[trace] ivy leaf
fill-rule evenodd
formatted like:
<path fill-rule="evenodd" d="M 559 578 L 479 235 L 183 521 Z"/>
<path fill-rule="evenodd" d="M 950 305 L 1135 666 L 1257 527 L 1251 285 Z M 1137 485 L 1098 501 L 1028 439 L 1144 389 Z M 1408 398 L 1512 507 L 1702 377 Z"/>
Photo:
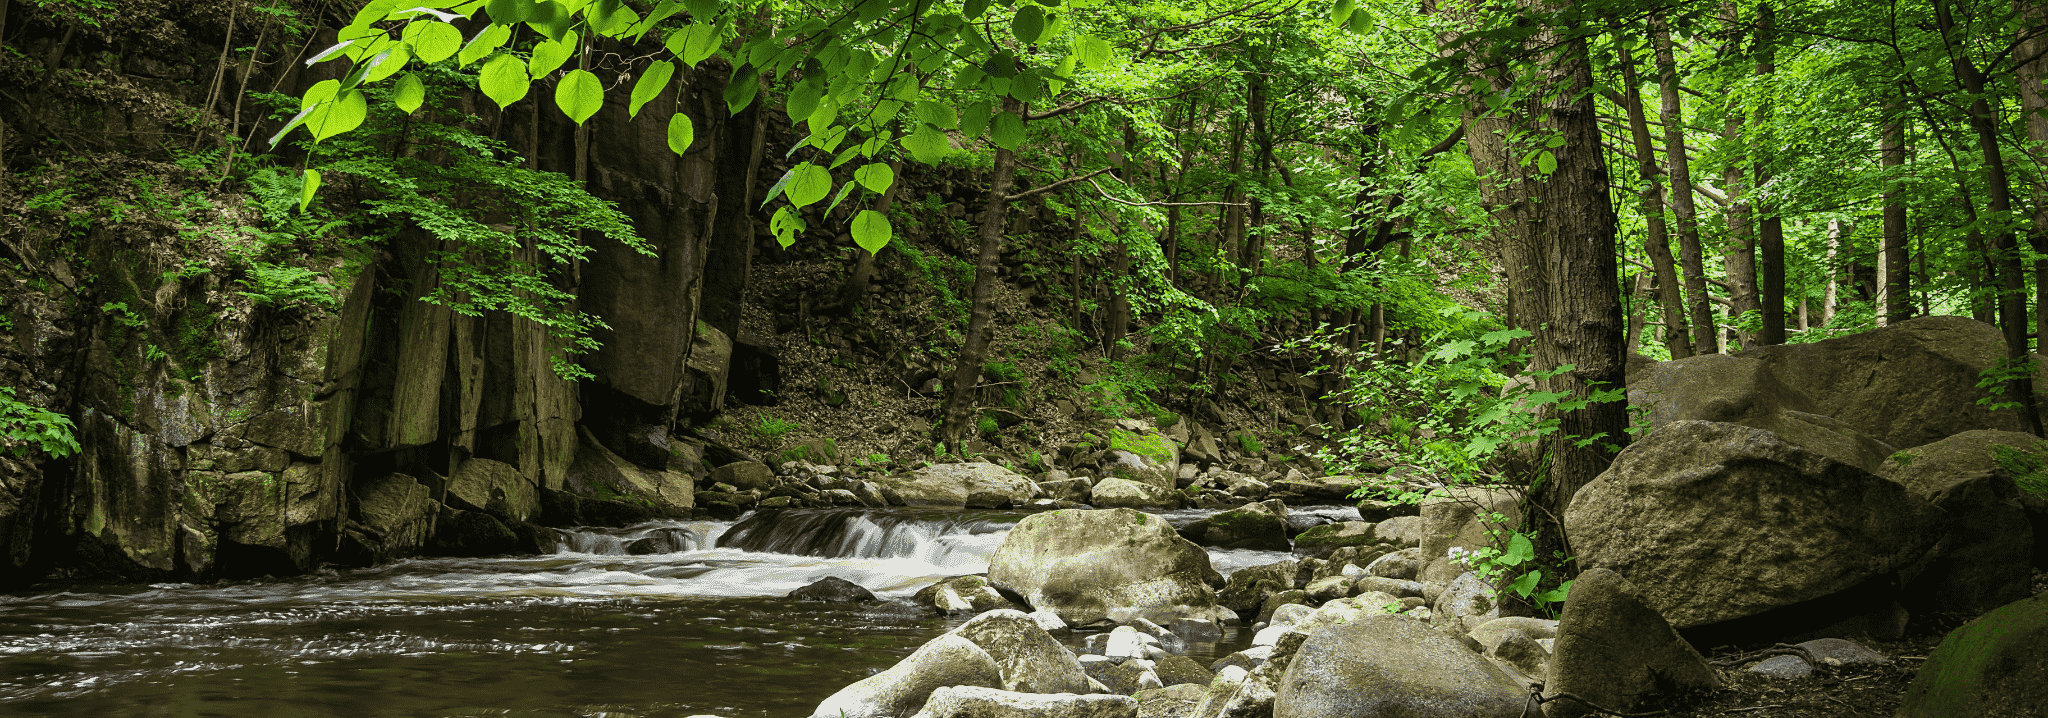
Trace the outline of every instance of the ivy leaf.
<path fill-rule="evenodd" d="M 499 54 L 484 65 L 479 75 L 479 87 L 484 94 L 498 104 L 501 110 L 524 97 L 528 92 L 530 81 L 525 64 L 508 54 Z"/>
<path fill-rule="evenodd" d="M 769 226 L 771 232 L 782 247 L 787 248 L 793 245 L 796 235 L 807 229 L 807 225 L 799 215 L 794 207 L 785 206 L 778 209 L 771 219 Z"/>
<path fill-rule="evenodd" d="M 955 109 L 948 105 L 931 101 L 921 100 L 916 103 L 914 111 L 918 119 L 941 129 L 952 129 L 958 127 L 959 122 Z"/>
<path fill-rule="evenodd" d="M 457 57 L 458 65 L 465 67 L 490 54 L 505 43 L 511 37 L 511 27 L 506 25 L 491 25 L 479 33 L 460 52 Z"/>
<path fill-rule="evenodd" d="M 604 98 L 603 85 L 594 74 L 584 70 L 578 69 L 572 71 L 557 84 L 555 95 L 555 101 L 565 114 L 580 126 L 602 107 Z"/>
<path fill-rule="evenodd" d="M 460 30 L 445 22 L 414 22 L 407 25 L 402 35 L 402 40 L 411 47 L 413 54 L 425 63 L 441 62 L 462 49 L 462 38 Z"/>
<path fill-rule="evenodd" d="M 308 118 L 307 123 L 314 136 L 316 143 L 333 136 L 352 130 L 361 125 L 367 116 L 367 105 L 365 96 L 361 90 L 351 89 L 342 91 Z"/>
<path fill-rule="evenodd" d="M 1542 150 L 1537 158 L 1537 163 L 1539 171 L 1543 174 L 1547 175 L 1555 173 L 1557 166 L 1557 159 L 1551 151 L 1547 150 Z"/>
<path fill-rule="evenodd" d="M 307 169 L 304 173 L 300 195 L 299 211 L 303 214 L 309 206 L 321 184 L 321 173 L 315 170 Z"/>
<path fill-rule="evenodd" d="M 529 73 L 532 78 L 542 78 L 559 68 L 573 55 L 575 38 L 571 32 L 567 43 L 557 40 L 552 40 L 535 45 L 529 65 Z"/>
<path fill-rule="evenodd" d="M 672 115 L 667 128 L 667 143 L 672 152 L 681 157 L 692 146 L 694 139 L 694 127 L 693 122 L 685 113 L 677 112 Z"/>
<path fill-rule="evenodd" d="M 866 165 L 856 170 L 854 174 L 854 180 L 862 186 L 876 193 L 883 193 L 894 182 L 894 173 L 888 164 L 879 162 Z"/>
<path fill-rule="evenodd" d="M 902 140 L 903 147 L 910 152 L 916 161 L 926 164 L 936 164 L 950 151 L 950 145 L 944 133 L 928 125 L 921 123 L 913 133 Z"/>
<path fill-rule="evenodd" d="M 396 106 L 407 114 L 413 114 L 424 103 L 424 87 L 422 82 L 416 74 L 407 74 L 396 83 L 392 92 L 393 101 Z"/>
<path fill-rule="evenodd" d="M 857 245 L 875 255 L 890 242 L 893 232 L 891 224 L 885 215 L 877 211 L 864 209 L 857 213 L 851 224 L 851 234 Z"/>
<path fill-rule="evenodd" d="M 671 79 L 675 70 L 674 63 L 667 61 L 655 61 L 636 80 L 631 96 L 629 107 L 629 117 L 636 117 L 639 110 L 648 102 L 659 96 Z"/>
<path fill-rule="evenodd" d="M 829 171 L 822 167 L 807 162 L 799 165 L 792 170 L 793 177 L 784 192 L 793 207 L 803 207 L 817 202 L 825 198 L 831 191 L 833 182 Z"/>
<path fill-rule="evenodd" d="M 1017 10 L 1010 27 L 1014 36 L 1022 43 L 1026 45 L 1036 44 L 1044 33 L 1046 28 L 1046 18 L 1042 10 L 1034 5 L 1025 5 Z"/>
<path fill-rule="evenodd" d="M 1026 138 L 1025 126 L 1021 117 L 1014 113 L 1006 111 L 995 116 L 992 122 L 991 140 L 997 147 L 1008 150 L 1014 150 L 1024 142 Z"/>

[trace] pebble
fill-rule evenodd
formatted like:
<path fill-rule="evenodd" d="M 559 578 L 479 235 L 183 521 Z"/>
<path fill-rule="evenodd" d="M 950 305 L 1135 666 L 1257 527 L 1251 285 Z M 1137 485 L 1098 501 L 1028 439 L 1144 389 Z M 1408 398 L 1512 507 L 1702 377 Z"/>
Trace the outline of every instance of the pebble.
<path fill-rule="evenodd" d="M 1747 672 L 1783 679 L 1796 679 L 1809 677 L 1813 671 L 1812 666 L 1798 656 L 1775 656 L 1750 667 Z"/>

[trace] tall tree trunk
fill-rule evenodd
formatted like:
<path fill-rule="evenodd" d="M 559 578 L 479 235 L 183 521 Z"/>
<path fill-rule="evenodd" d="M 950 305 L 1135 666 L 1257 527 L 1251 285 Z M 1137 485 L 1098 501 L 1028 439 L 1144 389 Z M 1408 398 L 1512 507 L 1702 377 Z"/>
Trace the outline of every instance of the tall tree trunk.
<path fill-rule="evenodd" d="M 1913 317 L 1913 306 L 1911 291 L 1911 266 L 1907 241 L 1907 212 L 1900 189 L 1902 183 L 1895 176 L 1905 165 L 1905 108 L 1902 102 L 1895 101 L 1886 106 L 1887 115 L 1881 136 L 1880 165 L 1888 175 L 1882 198 L 1883 261 L 1888 270 L 1885 276 L 1885 304 L 1880 310 L 1888 323 L 1903 322 Z"/>
<path fill-rule="evenodd" d="M 1827 221 L 1824 275 L 1826 283 L 1824 287 L 1821 320 L 1823 327 L 1831 324 L 1838 307 L 1839 296 L 1838 292 L 1839 282 L 1838 273 L 1842 231 L 1839 219 L 1831 219 Z"/>
<path fill-rule="evenodd" d="M 952 381 L 942 408 L 943 423 L 940 428 L 940 438 L 956 456 L 965 456 L 964 438 L 973 424 L 971 399 L 978 384 L 990 341 L 994 289 L 1006 221 L 1008 198 L 1017 164 L 1013 151 L 997 148 L 989 188 L 977 234 L 979 252 L 970 299 L 969 321 Z M 1006 98 L 1001 109 L 1024 116 L 1023 104 Z"/>
<path fill-rule="evenodd" d="M 1640 96 L 1641 81 L 1638 76 L 1632 49 L 1620 50 L 1620 63 L 1624 78 L 1624 86 L 1620 95 L 1626 110 L 1641 182 L 1639 198 L 1646 225 L 1645 250 L 1652 263 L 1665 330 L 1662 337 L 1673 360 L 1693 356 L 1692 344 L 1687 335 L 1681 289 L 1674 264 L 1664 213 L 1663 193 L 1659 169 Z M 1633 353 L 1638 345 L 1633 339 L 1628 344 Z"/>
<path fill-rule="evenodd" d="M 1758 206 L 1757 239 L 1761 257 L 1759 296 L 1759 307 L 1762 313 L 1758 344 L 1777 345 L 1785 343 L 1784 312 L 1785 303 L 1784 246 L 1782 222 L 1775 207 Z M 1760 2 L 1757 7 L 1756 75 L 1766 77 L 1775 73 L 1775 14 L 1769 2 Z M 1759 117 L 1752 130 L 1757 139 L 1750 143 L 1755 188 L 1761 189 L 1771 180 L 1763 149 L 1772 145 L 1764 135 L 1769 126 L 1764 117 L 1765 110 L 1759 110 Z"/>
<path fill-rule="evenodd" d="M 1725 113 L 1723 140 L 1735 152 L 1723 172 L 1723 188 L 1729 201 L 1724 210 L 1727 238 L 1723 251 L 1724 273 L 1731 288 L 1731 317 L 1739 319 L 1751 312 L 1760 312 L 1752 215 L 1747 182 L 1749 171 L 1745 161 L 1750 155 L 1747 146 L 1746 117 L 1733 106 Z M 1740 56 L 1743 36 L 1739 10 L 1734 2 L 1724 2 L 1720 11 L 1721 19 L 1727 27 L 1723 53 L 1732 56 Z M 1738 333 L 1739 341 L 1747 348 L 1754 340 L 1746 333 Z"/>
<path fill-rule="evenodd" d="M 2017 0 L 2016 4 L 2025 21 L 2021 26 L 2037 34 L 2020 43 L 2015 56 L 2022 62 L 2016 70 L 2020 94 L 2020 106 L 2027 139 L 2023 150 L 2034 162 L 2032 230 L 2027 238 L 2037 254 L 2048 255 L 2048 92 L 2044 92 L 2044 82 L 2048 82 L 2048 33 L 2043 33 L 2043 28 L 2048 28 L 2048 6 L 2038 1 Z M 2036 346 L 2038 351 L 2048 353 L 2048 259 L 2035 259 L 2034 266 L 2036 285 Z"/>
<path fill-rule="evenodd" d="M 1702 354 L 1718 353 L 1720 349 L 1714 315 L 1714 306 L 1710 298 L 1693 194 L 1689 160 L 1685 148 L 1684 125 L 1679 84 L 1669 31 L 1661 14 L 1651 17 L 1652 37 L 1659 77 L 1661 106 L 1660 119 L 1665 129 L 1667 163 L 1672 179 L 1670 197 L 1673 219 L 1680 246 L 1680 260 L 1693 332 L 1693 351 Z"/>
<path fill-rule="evenodd" d="M 1970 57 L 1963 43 L 1950 41 L 1957 30 L 1948 0 L 1934 0 L 1936 21 L 1949 47 L 1952 68 L 1960 83 L 1971 96 L 1968 108 L 1969 123 L 1975 132 L 1983 158 L 1984 181 L 1987 185 L 1987 209 L 1993 217 L 2007 217 L 2012 210 L 2009 179 L 1999 143 L 1997 120 L 1986 97 L 1986 78 Z M 2007 346 L 2007 361 L 2015 364 L 2029 362 L 2027 306 L 2022 265 L 2016 235 L 2008 226 L 1989 238 L 1999 284 L 1998 309 L 1999 321 Z M 2023 421 L 2029 432 L 2038 436 L 2043 433 L 2033 394 L 2031 371 L 2015 373 L 2009 384 L 2010 399 L 2022 404 Z"/>

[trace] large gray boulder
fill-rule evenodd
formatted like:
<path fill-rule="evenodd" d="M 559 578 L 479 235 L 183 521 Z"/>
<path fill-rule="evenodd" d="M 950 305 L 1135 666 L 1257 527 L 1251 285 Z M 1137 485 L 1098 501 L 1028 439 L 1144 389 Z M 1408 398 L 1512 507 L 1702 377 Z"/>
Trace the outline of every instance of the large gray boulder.
<path fill-rule="evenodd" d="M 1258 503 L 1247 503 L 1239 508 L 1223 511 L 1183 527 L 1178 531 L 1183 537 L 1200 545 L 1231 549 L 1250 549 L 1284 551 L 1290 549 L 1284 504 L 1269 502 L 1279 507 Z"/>
<path fill-rule="evenodd" d="M 1706 354 L 1673 361 L 1650 364 L 1629 376 L 1630 406 L 1647 409 L 1651 427 L 1661 427 L 1679 421 L 1707 421 L 1733 423 L 1773 432 L 1790 443 L 1873 472 L 1895 449 L 1845 422 L 1822 414 L 1820 406 L 1808 394 L 1784 383 L 1763 359 L 1724 354 Z"/>
<path fill-rule="evenodd" d="M 923 708 L 912 718 L 1137 718 L 1139 702 L 1129 696 L 1117 695 L 1035 694 L 969 686 L 941 688 L 933 692 Z"/>
<path fill-rule="evenodd" d="M 647 469 L 633 463 L 602 445 L 587 427 L 580 430 L 581 440 L 574 461 L 566 475 L 565 488 L 575 495 L 637 506 L 653 516 L 689 517 L 694 507 L 695 478 L 663 469 Z"/>
<path fill-rule="evenodd" d="M 1156 433 L 1121 429 L 1114 429 L 1109 432 L 1109 448 L 1103 456 L 1102 468 L 1107 476 L 1147 484 L 1170 491 L 1176 489 L 1176 476 L 1180 461 L 1180 446 L 1173 441 Z"/>
<path fill-rule="evenodd" d="M 1434 491 L 1421 503 L 1420 514 L 1423 522 L 1419 574 L 1415 577 L 1433 589 L 1425 597 L 1435 600 L 1435 591 L 1445 586 L 1470 568 L 1449 558 L 1450 548 L 1473 551 L 1493 545 L 1495 532 L 1510 531 L 1520 526 L 1519 493 L 1511 490 L 1476 487 L 1453 487 Z"/>
<path fill-rule="evenodd" d="M 1089 691 L 1088 680 L 1075 656 L 1025 613 L 1012 609 L 998 609 L 979 614 L 949 633 L 971 641 L 989 654 L 1000 670 L 1002 690 L 1028 693 L 1085 693 Z"/>
<path fill-rule="evenodd" d="M 1940 537 L 1947 520 L 1942 511 L 1896 484 L 1849 464 L 1791 444 L 1768 432 L 1735 424 L 1683 421 L 1660 428 L 1623 450 L 1608 470 L 1579 490 L 1565 516 L 1565 529 L 1582 567 L 1608 569 L 1634 578 L 1644 602 L 1682 629 L 1738 619 L 1830 596 L 1915 564 Z"/>
<path fill-rule="evenodd" d="M 1584 572 L 1575 580 L 1556 634 L 1545 690 L 1548 697 L 1569 692 L 1613 711 L 1636 712 L 1661 702 L 1684 698 L 1687 693 L 1711 689 L 1719 685 L 1718 675 L 1654 608 L 1646 604 L 1633 585 L 1613 570 L 1596 568 Z M 1550 718 L 1572 718 L 1597 714 L 1580 702 L 1567 699 L 1545 703 L 1544 712 Z"/>
<path fill-rule="evenodd" d="M 357 487 L 355 509 L 359 525 L 367 530 L 363 542 L 379 562 L 416 554 L 429 539 L 435 506 L 429 489 L 409 475 L 393 473 Z"/>
<path fill-rule="evenodd" d="M 1173 509 L 1180 507 L 1180 496 L 1169 488 L 1162 488 L 1154 484 L 1118 478 L 1103 479 L 1092 488 L 1091 503 L 1098 508 L 1153 509 Z"/>
<path fill-rule="evenodd" d="M 1027 478 L 1001 466 L 984 462 L 929 465 L 900 475 L 881 478 L 876 482 L 896 492 L 910 507 L 961 508 L 971 506 L 985 508 L 1003 508 L 1026 505 L 1036 494 L 1036 486 Z"/>
<path fill-rule="evenodd" d="M 937 689 L 953 686 L 1000 687 L 1001 670 L 986 651 L 967 639 L 956 635 L 946 634 L 928 642 L 892 667 L 847 686 L 820 703 L 811 718 L 898 718 L 917 712 Z"/>
<path fill-rule="evenodd" d="M 472 458 L 465 461 L 449 480 L 447 488 L 447 503 L 457 508 L 484 512 L 501 519 L 516 521 L 528 521 L 540 512 L 539 489 L 518 468 L 506 463 L 487 459 Z"/>
<path fill-rule="evenodd" d="M 1233 573 L 1218 594 L 1218 602 L 1228 609 L 1242 613 L 1258 610 L 1273 595 L 1293 588 L 1293 580 L 1299 563 L 1293 560 L 1285 560 L 1273 564 L 1243 568 Z"/>
<path fill-rule="evenodd" d="M 1022 596 L 1034 609 L 1054 611 L 1070 625 L 1081 625 L 1106 618 L 1124 623 L 1140 616 L 1163 624 L 1179 618 L 1220 618 L 1213 589 L 1224 581 L 1210 565 L 1207 552 L 1177 535 L 1164 519 L 1129 509 L 1062 510 L 1030 515 L 1016 524 L 990 560 L 989 583 Z"/>
<path fill-rule="evenodd" d="M 1528 695 L 1509 675 L 1453 638 L 1409 617 L 1388 615 L 1373 615 L 1320 629 L 1302 643 L 1279 684 L 1273 707 L 1274 718 L 1521 718 Z"/>
<path fill-rule="evenodd" d="M 2021 504 L 2014 473 L 2026 471 L 2025 461 L 2041 462 L 2041 439 L 2028 434 L 1978 429 L 1898 453 L 1883 465 L 1881 474 L 1945 511 L 1953 520 L 1937 545 L 1923 561 L 1924 567 L 1906 586 L 1904 602 L 1913 613 L 1955 613 L 1973 616 L 2028 596 L 2037 537 Z"/>
<path fill-rule="evenodd" d="M 1907 691 L 1895 718 L 1961 718 L 1983 716 L 2040 718 L 2048 715 L 2048 592 L 2000 607 L 1950 632 L 1922 665 Z"/>

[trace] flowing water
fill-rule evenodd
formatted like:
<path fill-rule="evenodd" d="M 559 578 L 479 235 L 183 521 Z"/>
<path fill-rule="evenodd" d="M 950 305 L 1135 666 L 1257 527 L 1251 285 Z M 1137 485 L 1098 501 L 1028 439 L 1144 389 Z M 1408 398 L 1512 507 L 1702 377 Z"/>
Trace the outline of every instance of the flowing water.
<path fill-rule="evenodd" d="M 514 558 L 408 560 L 380 567 L 292 578 L 207 584 L 73 585 L 39 593 L 0 597 L 0 715 L 104 716 L 807 716 L 819 701 L 845 685 L 886 667 L 963 619 L 939 617 L 907 601 L 916 590 L 943 577 L 980 573 L 1020 514 L 999 512 L 895 512 L 816 510 L 753 515 L 736 522 L 657 522 L 624 529 L 563 530 L 557 554 Z M 886 601 L 861 605 L 805 603 L 783 599 L 789 590 L 835 575 L 866 587 Z M 1211 560 L 1222 573 L 1283 559 L 1283 552 L 1216 550 Z M 1190 645 L 1190 655 L 1203 663 L 1244 646 L 1251 632 L 1232 630 L 1219 643 Z M 1195 520 L 1199 512 L 1167 513 L 1173 523 Z"/>

